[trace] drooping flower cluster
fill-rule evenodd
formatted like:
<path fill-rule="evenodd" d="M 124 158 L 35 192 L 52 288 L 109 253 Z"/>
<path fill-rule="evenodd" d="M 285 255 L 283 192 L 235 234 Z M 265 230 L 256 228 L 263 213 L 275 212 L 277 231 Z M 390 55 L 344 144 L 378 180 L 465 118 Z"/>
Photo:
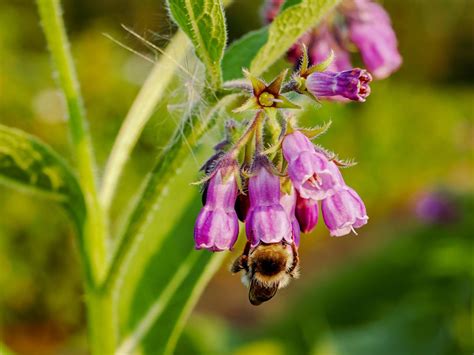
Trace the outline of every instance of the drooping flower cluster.
<path fill-rule="evenodd" d="M 357 193 L 345 183 L 336 161 L 328 157 L 326 153 L 317 149 L 307 136 L 298 130 L 285 134 L 281 146 L 282 151 L 287 167 L 287 176 L 280 176 L 274 165 L 265 155 L 255 154 L 246 184 L 249 190 L 240 192 L 240 199 L 237 203 L 239 171 L 237 160 L 232 156 L 233 152 L 223 156 L 210 176 L 205 192 L 205 204 L 197 219 L 195 227 L 195 240 L 197 249 L 205 248 L 214 251 L 219 251 L 232 249 L 237 239 L 238 231 L 238 220 L 236 209 L 245 210 L 241 217 L 245 224 L 246 235 L 252 249 L 261 244 L 283 243 L 299 245 L 300 232 L 308 233 L 314 229 L 318 220 L 318 201 L 320 201 L 323 219 L 332 236 L 343 236 L 366 224 L 368 218 L 363 202 Z"/>
<path fill-rule="evenodd" d="M 344 0 L 336 9 L 334 15 L 324 20 L 316 27 L 305 33 L 289 51 L 287 55 L 288 59 L 296 64 L 302 54 L 301 44 L 307 45 L 311 63 L 319 63 L 329 56 L 332 50 L 335 54 L 335 58 L 328 70 L 336 72 L 344 71 L 352 69 L 350 54 L 352 48 L 357 48 L 368 71 L 377 79 L 386 78 L 400 67 L 402 59 L 399 53 L 397 39 L 389 16 L 382 6 L 371 0 Z M 264 19 L 268 24 L 276 17 L 284 1 L 267 0 L 263 10 Z"/>
<path fill-rule="evenodd" d="M 357 101 L 364 101 L 369 92 L 370 74 L 360 69 L 339 73 L 325 72 L 332 58 L 313 66 L 308 66 L 308 55 L 304 52 L 299 70 L 285 84 L 286 70 L 268 84 L 244 71 L 250 85 L 239 84 L 238 89 L 246 88 L 250 96 L 235 112 L 256 111 L 254 118 L 240 125 L 232 119 L 226 126 L 226 138 L 215 146 L 216 153 L 201 168 L 205 172 L 203 194 L 203 206 L 197 218 L 194 231 L 195 247 L 216 252 L 232 249 L 237 241 L 239 230 L 239 219 L 244 223 L 247 242 L 243 252 L 232 265 L 232 272 L 244 271 L 243 281 L 249 288 L 249 301 L 256 306 L 272 298 L 278 289 L 287 285 L 290 279 L 298 276 L 298 251 L 301 233 L 309 233 L 316 227 L 320 208 L 324 222 L 332 236 L 344 236 L 366 224 L 368 219 L 364 204 L 358 194 L 345 183 L 339 167 L 346 165 L 333 155 L 313 144 L 311 140 L 327 130 L 328 125 L 311 129 L 297 128 L 295 117 L 282 110 L 301 108 L 286 97 L 285 93 L 304 94 L 314 98 L 339 95 Z"/>

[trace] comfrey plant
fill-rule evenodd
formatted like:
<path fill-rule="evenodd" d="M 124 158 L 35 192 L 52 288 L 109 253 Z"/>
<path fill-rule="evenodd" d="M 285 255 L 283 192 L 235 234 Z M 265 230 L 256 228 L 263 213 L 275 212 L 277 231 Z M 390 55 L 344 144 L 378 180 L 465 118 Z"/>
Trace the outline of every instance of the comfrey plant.
<path fill-rule="evenodd" d="M 367 223 L 368 218 L 364 204 L 358 194 L 345 183 L 339 168 L 350 164 L 338 160 L 335 155 L 312 143 L 310 138 L 315 138 L 326 131 L 329 125 L 311 129 L 297 128 L 295 117 L 285 111 L 300 108 L 284 95 L 291 92 L 308 95 L 316 100 L 321 97 L 339 96 L 357 101 L 364 101 L 370 91 L 368 85 L 372 78 L 365 70 L 355 69 L 339 73 L 329 73 L 325 70 L 331 65 L 332 56 L 322 63 L 309 67 L 307 51 L 304 47 L 300 67 L 288 83 L 284 84 L 287 71 L 283 72 L 269 84 L 245 71 L 250 97 L 233 112 L 238 113 L 249 110 L 256 112 L 253 118 L 243 124 L 244 128 L 240 138 L 236 133 L 228 134 L 225 140 L 216 146 L 216 152 L 202 168 L 205 172 L 203 196 L 203 207 L 196 221 L 194 232 L 196 250 L 204 248 L 213 251 L 232 250 L 239 233 L 238 217 L 244 222 L 247 241 L 243 252 L 232 265 L 231 272 L 244 271 L 243 281 L 249 288 L 249 299 L 252 304 L 258 305 L 272 298 L 278 289 L 286 286 L 290 280 L 298 275 L 298 250 L 301 232 L 311 232 L 317 225 L 319 200 L 324 221 L 332 236 L 344 236 Z M 245 88 L 245 83 L 229 83 L 227 87 Z M 238 131 L 235 123 L 232 121 L 226 126 Z M 264 134 L 268 130 L 274 134 Z"/>
<path fill-rule="evenodd" d="M 376 4 L 368 1 L 308 0 L 288 0 L 274 13 L 271 24 L 246 35 L 226 48 L 227 41 L 224 8 L 231 1 L 205 0 L 168 0 L 167 5 L 171 16 L 179 28 L 146 80 L 124 121 L 103 172 L 97 168 L 80 91 L 58 0 L 37 0 L 41 21 L 54 64 L 59 85 L 65 97 L 75 168 L 70 167 L 56 152 L 33 136 L 5 126 L 0 126 L 0 181 L 22 188 L 58 202 L 66 209 L 76 228 L 77 242 L 83 273 L 91 352 L 95 354 L 172 353 L 188 316 L 207 282 L 222 262 L 225 253 L 195 252 L 190 245 L 192 230 L 184 231 L 178 220 L 193 199 L 192 189 L 185 190 L 174 177 L 183 169 L 193 171 L 192 164 L 186 164 L 189 154 L 212 127 L 227 118 L 225 139 L 215 147 L 216 152 L 203 167 L 203 207 L 197 218 L 194 231 L 195 247 L 216 252 L 230 249 L 235 245 L 240 229 L 239 220 L 245 223 L 247 242 L 242 254 L 232 265 L 232 272 L 243 272 L 252 305 L 268 300 L 298 274 L 300 234 L 310 232 L 317 225 L 319 208 L 331 236 L 342 236 L 354 231 L 368 222 L 365 207 L 357 193 L 345 183 L 339 168 L 350 165 L 312 142 L 327 126 L 311 129 L 299 128 L 295 111 L 301 107 L 289 97 L 307 96 L 316 101 L 327 99 L 364 102 L 370 92 L 371 74 L 379 78 L 394 70 L 399 62 L 395 39 L 385 12 Z M 113 223 L 110 211 L 121 175 L 142 130 L 179 70 L 186 72 L 182 64 L 185 58 L 201 61 L 206 77 L 196 85 L 197 99 L 190 100 L 191 109 L 185 111 L 175 133 L 158 157 L 116 231 L 110 227 Z M 312 28 L 324 26 L 333 31 L 336 13 L 343 13 L 352 29 L 351 40 L 359 47 L 369 70 L 335 66 L 343 57 L 335 41 L 317 42 L 329 47 L 321 61 L 313 57 L 314 38 L 302 48 L 298 68 L 286 82 L 286 70 L 268 84 L 258 77 L 265 72 Z M 166 191 L 170 191 L 173 214 L 155 208 Z M 156 214 L 161 226 L 147 233 L 147 224 Z M 378 43 L 382 38 L 387 46 L 383 51 Z"/>

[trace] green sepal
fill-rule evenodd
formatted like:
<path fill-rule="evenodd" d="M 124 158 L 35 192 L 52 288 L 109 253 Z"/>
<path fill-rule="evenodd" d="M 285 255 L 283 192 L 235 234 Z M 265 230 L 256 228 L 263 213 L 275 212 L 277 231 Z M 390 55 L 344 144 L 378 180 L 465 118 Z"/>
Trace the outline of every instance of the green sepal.
<path fill-rule="evenodd" d="M 291 180 L 288 178 L 286 178 L 281 180 L 281 192 L 287 194 L 291 194 L 292 188 Z"/>
<path fill-rule="evenodd" d="M 277 143 L 271 146 L 262 152 L 263 155 L 270 155 L 276 153 L 280 148 L 283 141 L 284 137 L 281 137 Z"/>
<path fill-rule="evenodd" d="M 298 105 L 294 103 L 284 96 L 283 95 L 279 95 L 275 101 L 277 102 L 276 104 L 276 108 L 280 108 L 297 109 L 301 109 L 301 106 Z"/>
<path fill-rule="evenodd" d="M 292 115 L 293 116 L 288 117 L 287 121 L 286 119 L 285 135 L 291 134 L 292 133 L 296 130 L 299 130 L 295 126 L 296 117 Z"/>
<path fill-rule="evenodd" d="M 243 69 L 243 72 L 245 76 L 251 83 L 254 95 L 257 96 L 261 94 L 267 88 L 267 84 L 261 79 L 251 74 L 247 69 Z"/>
<path fill-rule="evenodd" d="M 266 87 L 266 91 L 270 92 L 272 94 L 276 97 L 279 97 L 280 95 L 281 88 L 288 71 L 288 69 L 285 69 Z"/>
<path fill-rule="evenodd" d="M 307 48 L 305 44 L 302 44 L 303 50 L 303 54 L 301 60 L 299 71 L 301 73 L 306 72 L 308 69 L 309 64 L 309 60 Z"/>
<path fill-rule="evenodd" d="M 260 109 L 260 107 L 257 102 L 257 98 L 254 96 L 252 96 L 246 100 L 242 105 L 232 110 L 232 112 L 237 113 L 239 113 L 248 110 L 256 110 Z"/>
<path fill-rule="evenodd" d="M 309 75 L 315 72 L 322 72 L 326 70 L 332 63 L 334 59 L 335 55 L 334 56 L 334 52 L 331 48 L 331 50 L 327 58 L 323 61 L 319 63 L 314 65 L 307 69 L 307 75 Z"/>
<path fill-rule="evenodd" d="M 306 77 L 315 72 L 322 72 L 326 70 L 332 63 L 334 59 L 335 55 L 333 50 L 331 49 L 329 54 L 327 58 L 323 61 L 319 63 L 312 66 L 308 67 L 309 63 L 307 48 L 303 43 L 303 53 L 300 67 L 297 73 L 298 76 L 302 78 L 308 78 Z"/>
<path fill-rule="evenodd" d="M 327 131 L 330 127 L 332 123 L 333 122 L 329 121 L 328 122 L 322 125 L 323 126 L 318 126 L 311 128 L 299 128 L 298 130 L 311 140 L 314 139 L 327 132 Z"/>
<path fill-rule="evenodd" d="M 354 166 L 358 164 L 354 159 L 347 159 L 341 160 L 336 157 L 332 160 L 338 167 L 345 168 Z"/>
<path fill-rule="evenodd" d="M 244 69 L 243 72 L 246 77 L 251 83 L 253 94 L 243 105 L 232 111 L 235 112 L 242 112 L 246 110 L 264 109 L 269 117 L 275 114 L 272 112 L 276 109 L 300 109 L 300 106 L 292 102 L 280 93 L 282 85 L 287 73 L 287 69 L 283 71 L 268 85 L 261 79 L 251 74 L 248 70 Z"/>

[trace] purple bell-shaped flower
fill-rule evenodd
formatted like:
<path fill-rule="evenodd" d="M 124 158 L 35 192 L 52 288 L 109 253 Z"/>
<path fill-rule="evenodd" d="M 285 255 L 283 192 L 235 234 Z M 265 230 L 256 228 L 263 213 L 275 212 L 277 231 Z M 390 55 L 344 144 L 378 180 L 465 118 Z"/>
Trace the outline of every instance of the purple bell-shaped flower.
<path fill-rule="evenodd" d="M 209 180 L 207 187 L 204 193 L 206 194 L 205 203 L 198 216 L 195 224 L 194 233 L 195 245 L 196 249 L 206 249 L 215 251 L 231 250 L 237 239 L 239 227 L 238 220 L 234 207 L 238 192 L 237 180 L 238 166 L 235 160 L 229 161 L 225 161 L 216 168 Z"/>
<path fill-rule="evenodd" d="M 284 240 L 291 245 L 292 241 L 292 228 L 291 223 L 284 209 L 280 203 L 280 181 L 279 177 L 273 174 L 266 158 L 261 156 L 256 158 L 252 170 L 252 175 L 249 179 L 248 186 L 248 190 L 250 201 L 250 207 L 245 220 L 247 237 L 253 248 L 261 242 L 269 244 L 280 242 Z"/>

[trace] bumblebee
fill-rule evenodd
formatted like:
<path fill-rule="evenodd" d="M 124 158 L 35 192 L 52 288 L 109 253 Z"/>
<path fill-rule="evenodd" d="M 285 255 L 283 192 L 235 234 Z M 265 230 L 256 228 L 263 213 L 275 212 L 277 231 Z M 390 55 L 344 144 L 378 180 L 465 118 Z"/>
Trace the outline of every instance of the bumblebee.
<path fill-rule="evenodd" d="M 269 300 L 274 297 L 278 289 L 286 287 L 292 278 L 297 278 L 299 274 L 299 259 L 296 247 L 293 242 L 291 245 L 284 242 L 268 244 L 262 243 L 252 249 L 248 241 L 243 252 L 233 263 L 231 267 L 231 273 L 237 273 L 243 270 L 242 281 L 249 289 L 248 297 L 251 304 L 256 306 Z"/>

